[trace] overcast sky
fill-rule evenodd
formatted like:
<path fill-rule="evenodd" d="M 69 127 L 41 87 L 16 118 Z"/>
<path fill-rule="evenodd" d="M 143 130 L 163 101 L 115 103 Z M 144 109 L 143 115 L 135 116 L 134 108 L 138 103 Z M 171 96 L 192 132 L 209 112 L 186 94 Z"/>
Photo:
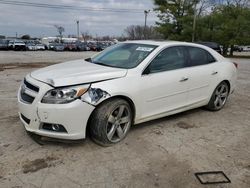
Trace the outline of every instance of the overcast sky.
<path fill-rule="evenodd" d="M 144 16 L 143 9 L 154 9 L 153 0 L 80 0 L 45 0 L 41 1 L 33 0 L 19 0 L 22 1 L 40 3 L 44 3 L 60 5 L 67 5 L 100 8 L 127 9 L 142 9 L 141 13 L 128 12 L 124 13 L 96 11 L 74 10 L 67 10 L 44 8 L 29 7 L 21 6 L 0 4 L 0 35 L 15 36 L 16 31 L 19 37 L 24 34 L 29 34 L 32 36 L 40 37 L 45 36 L 54 36 L 58 34 L 53 24 L 62 25 L 65 29 L 65 35 L 72 34 L 76 34 L 76 20 L 80 20 L 80 31 L 87 31 L 93 35 L 103 36 L 104 35 L 109 35 L 120 36 L 128 25 L 144 25 Z M 157 19 L 154 13 L 152 11 L 148 17 L 148 25 L 154 25 Z"/>

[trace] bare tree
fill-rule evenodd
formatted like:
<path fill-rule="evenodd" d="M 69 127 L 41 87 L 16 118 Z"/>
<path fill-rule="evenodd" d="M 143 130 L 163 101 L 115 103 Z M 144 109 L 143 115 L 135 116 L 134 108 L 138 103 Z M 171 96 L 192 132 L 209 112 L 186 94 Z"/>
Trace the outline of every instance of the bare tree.
<path fill-rule="evenodd" d="M 129 39 L 134 40 L 139 40 L 144 39 L 144 37 L 146 30 L 145 32 L 146 28 L 144 26 L 136 25 L 130 25 L 132 26 L 128 26 L 125 30 L 125 34 L 126 33 Z"/>
<path fill-rule="evenodd" d="M 64 35 L 62 35 L 65 30 L 64 27 L 58 25 L 54 25 L 54 26 L 57 30 L 58 34 L 59 32 L 60 41 L 62 41 L 62 36 Z"/>
<path fill-rule="evenodd" d="M 159 34 L 155 28 L 156 27 L 150 26 L 145 26 L 147 27 L 140 25 L 132 25 L 130 26 L 129 26 L 124 30 L 128 38 L 128 39 L 133 40 L 141 40 L 145 38 L 145 34 L 146 32 L 147 39 L 160 39 L 162 38 L 161 34 Z"/>
<path fill-rule="evenodd" d="M 84 31 L 86 32 L 81 32 L 82 37 L 84 40 L 85 41 L 89 40 L 93 38 L 91 35 L 91 33 L 90 35 L 88 31 Z"/>
<path fill-rule="evenodd" d="M 248 0 L 215 0 L 217 1 L 213 0 L 215 1 L 215 4 L 219 4 L 221 5 L 225 4 L 230 5 L 234 5 L 238 7 L 250 7 L 250 1 Z"/>

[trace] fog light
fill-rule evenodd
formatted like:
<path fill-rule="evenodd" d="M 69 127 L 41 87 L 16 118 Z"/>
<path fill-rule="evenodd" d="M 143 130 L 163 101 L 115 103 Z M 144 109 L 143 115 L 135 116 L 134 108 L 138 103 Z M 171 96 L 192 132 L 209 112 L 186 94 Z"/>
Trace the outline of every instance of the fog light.
<path fill-rule="evenodd" d="M 67 131 L 64 127 L 63 125 L 57 124 L 43 123 L 42 122 L 41 129 L 57 132 L 63 132 L 67 133 Z"/>
<path fill-rule="evenodd" d="M 52 124 L 52 130 L 55 131 L 59 131 L 60 127 L 58 124 Z"/>

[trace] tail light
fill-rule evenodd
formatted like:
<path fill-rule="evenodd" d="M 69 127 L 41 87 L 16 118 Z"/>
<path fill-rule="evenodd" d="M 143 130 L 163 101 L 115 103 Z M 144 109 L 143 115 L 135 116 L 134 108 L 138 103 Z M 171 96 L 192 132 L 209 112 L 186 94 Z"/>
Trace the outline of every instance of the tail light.
<path fill-rule="evenodd" d="M 238 64 L 235 62 L 233 62 L 233 63 L 238 70 Z"/>

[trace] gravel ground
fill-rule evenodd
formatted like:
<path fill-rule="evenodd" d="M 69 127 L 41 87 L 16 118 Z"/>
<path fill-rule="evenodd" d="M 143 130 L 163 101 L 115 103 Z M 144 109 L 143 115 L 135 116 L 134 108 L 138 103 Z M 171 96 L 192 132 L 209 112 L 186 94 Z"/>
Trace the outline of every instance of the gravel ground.
<path fill-rule="evenodd" d="M 6 67 L 0 71 L 0 187 L 65 187 L 69 188 L 74 187 L 150 187 L 187 188 L 191 187 L 236 188 L 250 188 L 250 182 L 250 75 L 250 60 L 233 59 L 239 64 L 239 73 L 237 89 L 230 97 L 224 109 L 218 112 L 210 112 L 201 108 L 192 110 L 168 117 L 133 126 L 127 138 L 122 142 L 111 147 L 104 148 L 93 143 L 89 138 L 75 143 L 64 143 L 44 140 L 41 146 L 27 135 L 17 116 L 17 108 L 16 95 L 18 87 L 23 77 L 38 66 L 45 66 L 42 64 L 34 65 Z M 194 175 L 195 172 L 223 170 L 233 183 L 227 184 L 205 186 L 200 184 Z M 82 53 L 69 53 L 71 58 L 79 58 L 88 54 Z M 52 52 L 48 53 L 40 52 L 47 58 L 60 53 Z M 25 62 L 34 62 L 34 58 L 25 57 Z M 1 63 L 10 63 L 11 59 L 6 62 L 1 57 Z M 62 61 L 61 57 L 52 61 L 56 62 Z M 28 52 L 20 52 L 25 54 Z"/>
<path fill-rule="evenodd" d="M 7 64 L 26 63 L 57 63 L 65 61 L 90 57 L 97 52 L 88 51 L 86 52 L 66 52 L 44 51 L 0 51 L 0 65 L 3 64 Z"/>
<path fill-rule="evenodd" d="M 250 51 L 245 51 L 243 52 L 236 52 L 232 53 L 235 55 L 244 56 L 250 56 Z"/>

